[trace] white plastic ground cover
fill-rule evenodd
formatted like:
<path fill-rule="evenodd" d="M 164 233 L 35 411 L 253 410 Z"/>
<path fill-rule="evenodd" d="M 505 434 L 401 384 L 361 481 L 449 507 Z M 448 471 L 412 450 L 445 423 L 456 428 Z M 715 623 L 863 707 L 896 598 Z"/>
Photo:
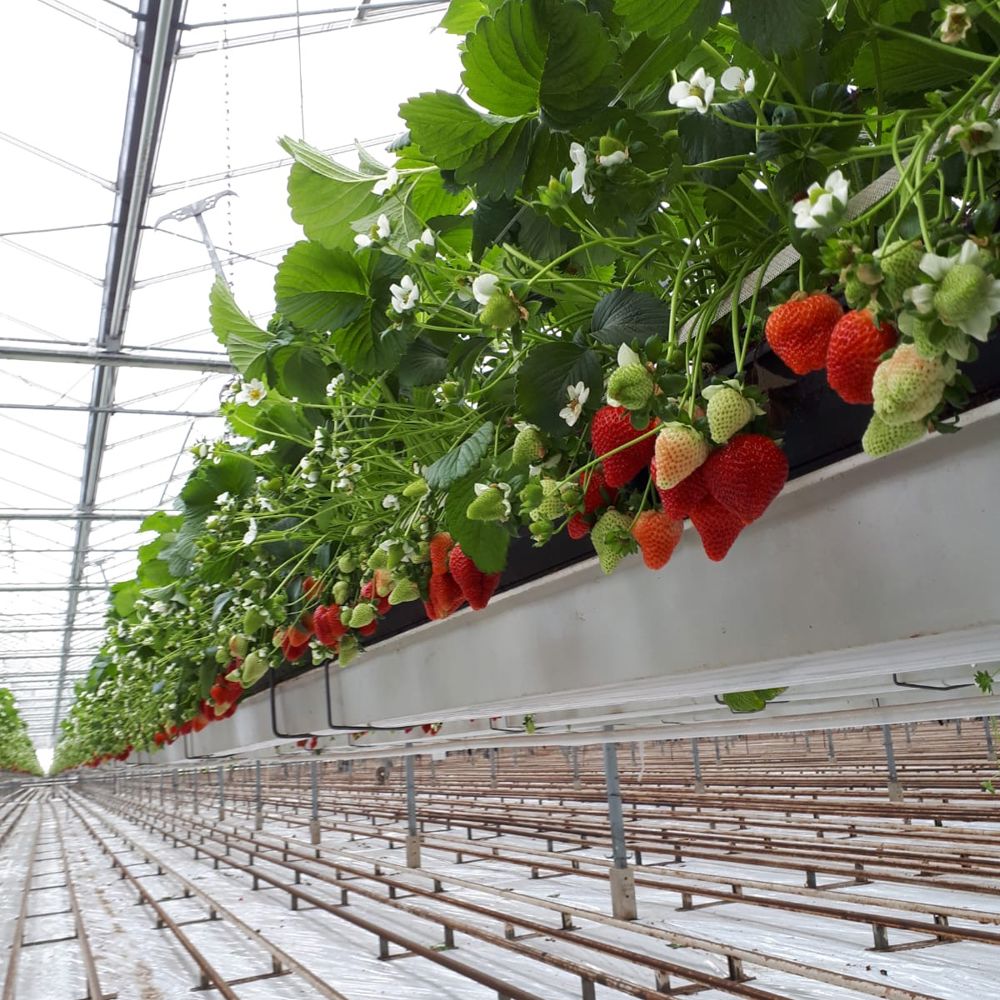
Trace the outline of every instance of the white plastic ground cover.
<path fill-rule="evenodd" d="M 1000 977 L 1000 956 L 983 946 L 960 943 L 898 953 L 871 953 L 871 928 L 734 904 L 678 914 L 676 894 L 639 888 L 640 915 L 644 924 L 742 946 L 864 978 L 884 977 L 885 983 L 949 1000 L 989 995 Z M 277 892 L 247 892 L 246 877 L 237 872 L 214 871 L 204 861 L 195 862 L 188 851 L 167 849 L 161 840 L 114 816 L 112 820 L 171 863 L 322 975 L 353 1000 L 381 997 L 437 997 L 458 1000 L 485 995 L 482 988 L 416 960 L 387 963 L 377 961 L 372 937 L 324 913 L 301 911 L 291 919 L 284 896 Z M 607 912 L 607 888 L 602 882 L 586 878 L 530 879 L 521 870 L 496 861 L 459 865 L 425 848 L 424 866 L 443 875 Z M 500 949 L 460 938 L 456 956 L 540 992 L 547 997 L 577 997 L 580 991 L 576 979 Z M 588 925 L 587 936 L 622 944 L 675 962 L 725 975 L 724 961 L 684 949 L 669 949 L 661 942 L 616 929 Z M 761 988 L 772 989 L 796 1000 L 836 1000 L 857 994 L 766 969 L 748 968 Z M 355 910 L 433 946 L 426 923 L 354 897 Z M 402 865 L 401 851 L 390 851 L 377 841 L 348 841 L 328 834 L 323 844 L 342 847 L 350 855 Z M 587 962 L 594 957 L 571 943 L 536 937 L 528 942 L 534 947 Z M 684 870 L 760 878 L 760 869 L 705 862 L 685 863 Z M 919 897 L 953 905 L 982 907 L 982 896 L 937 890 L 930 886 Z M 601 958 L 601 967 L 641 982 L 649 981 L 650 973 L 612 959 Z M 858 889 L 866 895 L 899 896 L 906 887 L 869 885 Z M 496 908 L 496 898 L 460 887 L 449 891 Z M 303 829 L 268 826 L 267 833 L 300 837 Z M 470 915 L 464 919 L 495 931 L 496 921 Z M 539 915 L 531 906 L 513 906 L 505 912 Z M 534 846 L 534 842 L 505 837 L 504 845 Z M 894 944 L 918 937 L 893 931 Z M 775 882 L 795 878 L 783 873 L 766 876 Z M 707 990 L 700 995 L 713 1000 L 726 994 Z M 421 907 L 434 908 L 434 900 L 419 900 Z M 331 890 L 317 887 L 318 894 L 333 898 Z M 602 990 L 600 996 L 618 996 L 614 991 Z M 286 994 L 274 991 L 263 995 L 280 997 Z"/>

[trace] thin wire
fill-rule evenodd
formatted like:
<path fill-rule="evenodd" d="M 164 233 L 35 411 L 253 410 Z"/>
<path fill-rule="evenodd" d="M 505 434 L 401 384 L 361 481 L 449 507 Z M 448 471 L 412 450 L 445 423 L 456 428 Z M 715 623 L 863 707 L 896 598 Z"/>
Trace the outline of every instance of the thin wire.
<path fill-rule="evenodd" d="M 299 0 L 296 0 L 296 32 L 298 73 L 300 108 L 300 137 L 304 142 L 305 138 L 304 101 L 303 67 L 302 50 L 302 32 L 301 27 L 300 4 Z"/>
<path fill-rule="evenodd" d="M 244 254 L 228 246 L 217 245 L 217 248 L 234 257 L 272 267 L 276 269 L 278 265 L 261 259 L 250 254 Z M 160 227 L 156 231 L 164 234 L 169 235 L 201 245 L 203 245 L 203 241 L 199 238 L 194 237 Z M 143 226 L 142 228 L 152 230 L 153 227 Z M 232 263 L 230 260 L 226 263 Z"/>
<path fill-rule="evenodd" d="M 0 237 L 52 233 L 103 227 L 112 227 L 118 225 L 113 222 L 100 222 L 96 223 L 81 224 L 33 229 L 14 231 L 8 231 L 0 233 Z"/>
<path fill-rule="evenodd" d="M 228 189 L 232 178 L 231 99 L 230 60 L 228 48 L 225 43 L 228 39 L 228 0 L 223 0 L 222 8 L 224 20 L 223 31 L 224 117 L 225 151 L 226 161 L 226 185 Z M 225 203 L 227 234 L 228 244 L 233 244 L 232 199 L 226 198 Z M 233 272 L 231 262 L 228 277 L 228 282 L 231 287 L 233 283 Z"/>

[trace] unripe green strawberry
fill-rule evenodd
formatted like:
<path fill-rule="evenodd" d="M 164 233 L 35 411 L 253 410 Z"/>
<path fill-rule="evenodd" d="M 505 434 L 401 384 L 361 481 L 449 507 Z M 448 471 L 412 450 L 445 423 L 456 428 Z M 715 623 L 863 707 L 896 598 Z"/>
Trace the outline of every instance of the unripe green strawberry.
<path fill-rule="evenodd" d="M 896 305 L 900 304 L 905 290 L 920 283 L 922 273 L 919 266 L 923 255 L 923 246 L 918 242 L 911 242 L 904 240 L 898 240 L 879 249 L 876 256 L 885 280 L 884 284 L 891 301 Z"/>
<path fill-rule="evenodd" d="M 429 486 L 423 478 L 417 478 L 406 486 L 402 492 L 404 497 L 411 498 L 419 498 L 425 496 L 429 491 Z"/>
<path fill-rule="evenodd" d="M 598 149 L 600 156 L 605 157 L 610 156 L 617 152 L 627 152 L 627 146 L 613 135 L 606 134 L 600 137 Z"/>
<path fill-rule="evenodd" d="M 488 521 L 505 521 L 509 515 L 509 506 L 504 491 L 495 485 L 490 485 L 472 500 L 465 512 L 469 520 Z"/>
<path fill-rule="evenodd" d="M 346 667 L 357 656 L 359 649 L 357 639 L 353 636 L 347 635 L 340 639 L 338 650 L 338 659 L 340 667 Z"/>
<path fill-rule="evenodd" d="M 482 324 L 495 330 L 506 330 L 515 325 L 521 317 L 517 304 L 509 294 L 498 290 L 489 299 L 481 309 L 479 317 Z"/>
<path fill-rule="evenodd" d="M 946 325 L 955 326 L 970 319 L 980 310 L 990 294 L 993 284 L 992 278 L 976 263 L 955 263 L 943 276 L 933 299 L 934 306 L 940 318 Z"/>
<path fill-rule="evenodd" d="M 752 420 L 755 412 L 754 404 L 735 388 L 726 385 L 711 387 L 704 392 L 708 400 L 706 411 L 710 435 L 714 443 L 723 444 Z"/>
<path fill-rule="evenodd" d="M 850 274 L 845 282 L 844 287 L 844 295 L 850 307 L 854 309 L 863 308 L 870 303 L 873 291 L 872 287 L 860 280 L 855 274 Z"/>
<path fill-rule="evenodd" d="M 689 425 L 678 422 L 664 424 L 656 438 L 655 453 L 657 487 L 664 490 L 672 488 L 682 481 L 704 462 L 708 456 L 709 446 L 699 431 Z"/>
<path fill-rule="evenodd" d="M 350 614 L 349 625 L 353 628 L 362 628 L 370 624 L 376 617 L 376 610 L 374 606 L 368 603 L 362 603 L 355 606 Z"/>
<path fill-rule="evenodd" d="M 259 652 L 255 650 L 248 654 L 243 663 L 241 670 L 241 682 L 245 688 L 250 687 L 263 677 L 269 668 L 269 664 L 266 658 Z"/>
<path fill-rule="evenodd" d="M 414 581 L 407 579 L 402 579 L 397 582 L 388 596 L 389 604 L 394 606 L 419 599 L 420 595 L 419 589 L 417 585 Z"/>
<path fill-rule="evenodd" d="M 554 526 L 550 520 L 542 519 L 535 519 L 529 526 L 529 532 L 532 536 L 535 545 L 538 546 L 545 544 L 550 540 L 554 532 Z"/>
<path fill-rule="evenodd" d="M 249 639 L 244 635 L 232 635 L 229 640 L 228 646 L 231 657 L 242 658 L 246 656 L 249 646 Z"/>
<path fill-rule="evenodd" d="M 616 509 L 608 509 L 598 520 L 591 531 L 591 539 L 598 556 L 602 571 L 606 574 L 610 574 L 622 558 L 635 548 L 631 533 L 632 519 Z"/>
<path fill-rule="evenodd" d="M 357 567 L 357 562 L 353 554 L 349 553 L 343 553 L 338 560 L 338 568 L 341 573 L 348 574 L 354 571 Z"/>
<path fill-rule="evenodd" d="M 387 568 L 394 569 L 401 563 L 404 553 L 403 547 L 399 542 L 394 542 L 387 548 Z"/>
<path fill-rule="evenodd" d="M 639 410 L 646 406 L 654 392 L 654 382 L 652 376 L 643 364 L 637 362 L 624 365 L 615 370 L 609 379 L 607 392 L 609 399 L 615 400 L 617 404 L 631 410 Z"/>
<path fill-rule="evenodd" d="M 332 592 L 334 602 L 339 605 L 343 605 L 347 600 L 349 593 L 349 583 L 345 580 L 339 580 L 333 585 Z"/>
<path fill-rule="evenodd" d="M 379 547 L 372 553 L 367 561 L 367 565 L 369 569 L 374 570 L 380 568 L 385 568 L 388 564 L 388 555 L 385 549 Z"/>
<path fill-rule="evenodd" d="M 340 614 L 340 620 L 343 625 L 350 627 L 353 609 L 349 607 L 343 607 Z"/>
<path fill-rule="evenodd" d="M 906 331 L 912 338 L 915 346 L 923 358 L 936 358 L 946 354 L 958 361 L 968 360 L 971 348 L 970 339 L 962 330 L 945 326 L 935 321 L 933 317 L 923 318 L 915 317 L 911 315 L 908 319 Z"/>
<path fill-rule="evenodd" d="M 215 657 L 216 662 L 223 665 L 228 663 L 231 658 L 227 648 L 223 646 L 219 646 L 216 650 Z"/>
<path fill-rule="evenodd" d="M 516 436 L 512 451 L 512 462 L 515 467 L 523 468 L 529 465 L 538 463 L 546 455 L 546 448 L 543 437 L 538 428 L 528 424 L 522 428 Z"/>
<path fill-rule="evenodd" d="M 540 484 L 543 496 L 541 502 L 530 512 L 533 520 L 553 520 L 562 516 L 566 511 L 565 505 L 561 495 L 558 482 L 552 479 L 543 479 Z"/>
<path fill-rule="evenodd" d="M 879 364 L 873 379 L 872 390 L 875 412 L 884 423 L 894 426 L 913 422 L 925 417 L 940 403 L 946 385 L 954 375 L 955 367 L 954 361 L 923 357 L 914 344 L 901 344 L 892 356 Z"/>
<path fill-rule="evenodd" d="M 250 634 L 256 633 L 266 622 L 264 615 L 258 608 L 252 607 L 246 611 L 243 623 L 243 631 Z"/>
<path fill-rule="evenodd" d="M 874 413 L 862 439 L 862 446 L 865 453 L 873 457 L 882 457 L 900 449 L 920 439 L 926 432 L 926 425 L 921 421 L 892 425 L 886 424 L 878 415 Z"/>

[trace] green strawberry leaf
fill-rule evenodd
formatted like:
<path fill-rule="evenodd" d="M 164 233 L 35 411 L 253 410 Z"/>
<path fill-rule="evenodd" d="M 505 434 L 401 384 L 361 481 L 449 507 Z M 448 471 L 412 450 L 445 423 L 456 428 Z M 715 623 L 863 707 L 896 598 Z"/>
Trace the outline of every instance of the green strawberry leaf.
<path fill-rule="evenodd" d="M 361 315 L 367 303 L 367 283 L 354 257 L 345 250 L 326 248 L 317 243 L 301 241 L 290 248 L 279 266 L 275 280 L 275 293 L 279 312 L 291 322 L 304 329 L 319 332 L 330 332 L 346 326 Z"/>
<path fill-rule="evenodd" d="M 554 341 L 536 346 L 522 364 L 517 374 L 516 391 L 517 407 L 527 421 L 534 424 L 544 431 L 561 436 L 569 432 L 570 428 L 559 414 L 568 402 L 567 387 L 582 382 L 590 392 L 584 409 L 591 412 L 599 406 L 603 390 L 603 377 L 599 358 L 594 350 L 570 341 Z"/>
<path fill-rule="evenodd" d="M 615 13 L 622 17 L 630 30 L 637 32 L 647 32 L 653 39 L 668 36 L 683 37 L 688 31 L 700 36 L 718 20 L 723 5 L 721 0 L 673 0 L 669 2 L 651 3 L 647 0 L 615 0 L 614 7 Z"/>
<path fill-rule="evenodd" d="M 670 312 L 667 303 L 645 292 L 638 292 L 628 288 L 613 290 L 600 300 L 594 310 L 591 328 L 592 335 L 600 341 L 613 347 L 637 341 L 642 344 L 655 336 L 665 334 L 669 324 Z"/>
<path fill-rule="evenodd" d="M 787 56 L 797 52 L 804 52 L 812 45 L 819 41 L 826 16 L 826 6 L 823 0 L 731 0 L 732 16 L 744 41 L 752 48 L 766 56 Z"/>
<path fill-rule="evenodd" d="M 372 176 L 345 168 L 305 142 L 296 141 L 286 137 L 279 142 L 294 160 L 288 183 L 289 203 L 293 219 L 302 226 L 307 237 L 331 249 L 352 247 L 354 232 L 349 225 L 352 221 L 370 214 L 378 208 L 381 199 L 371 191 L 375 183 Z"/>
<path fill-rule="evenodd" d="M 494 435 L 494 425 L 487 420 L 470 436 L 432 464 L 427 470 L 424 477 L 428 485 L 433 489 L 445 489 L 480 464 L 492 444 Z M 461 510 L 464 519 L 466 503 Z"/>
<path fill-rule="evenodd" d="M 438 26 L 451 34 L 464 35 L 473 30 L 480 18 L 488 14 L 488 5 L 481 0 L 450 0 L 449 7 Z"/>
<path fill-rule="evenodd" d="M 211 328 L 220 342 L 225 347 L 234 366 L 240 373 L 250 378 L 257 377 L 262 369 L 264 356 L 271 339 L 270 334 L 253 323 L 239 308 L 226 281 L 221 277 L 216 279 L 210 293 L 209 315 Z"/>

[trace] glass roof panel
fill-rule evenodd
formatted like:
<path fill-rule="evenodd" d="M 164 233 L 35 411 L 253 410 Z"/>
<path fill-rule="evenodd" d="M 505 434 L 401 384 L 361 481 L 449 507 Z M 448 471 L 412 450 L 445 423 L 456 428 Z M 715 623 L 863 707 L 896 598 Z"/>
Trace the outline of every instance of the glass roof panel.
<path fill-rule="evenodd" d="M 170 218 L 172 212 L 227 189 L 234 191 L 203 218 L 241 307 L 262 324 L 273 310 L 273 273 L 285 249 L 301 235 L 288 214 L 285 189 L 290 165 L 276 141 L 283 134 L 301 137 L 352 165 L 355 139 L 367 143 L 377 157 L 402 127 L 396 112 L 402 97 L 453 83 L 458 67 L 453 39 L 434 29 L 445 3 L 409 2 L 393 10 L 360 2 L 355 8 L 294 18 L 296 0 L 188 0 L 159 146 L 152 188 L 148 195 L 124 334 L 125 350 L 160 355 L 164 368 L 117 367 L 93 515 L 78 516 L 82 474 L 93 462 L 87 441 L 97 423 L 90 409 L 98 367 L 23 358 L 31 350 L 91 351 L 98 331 L 123 132 L 129 101 L 135 19 L 108 0 L 39 0 L 31 4 L 6 4 L 0 13 L 0 80 L 6 93 L 30 93 L 31 98 L 0 107 L 0 165 L 6 182 L 0 205 L 0 271 L 5 278 L 0 314 L 0 587 L 0 684 L 14 688 L 38 746 L 50 746 L 56 703 L 66 712 L 75 680 L 85 675 L 101 639 L 109 585 L 134 575 L 141 511 L 171 506 L 191 466 L 190 444 L 219 434 L 218 396 L 230 375 L 172 368 L 171 361 L 199 354 L 225 355 L 207 325 L 208 294 L 216 275 L 195 218 Z M 73 557 L 79 539 L 87 540 L 82 560 Z"/>

